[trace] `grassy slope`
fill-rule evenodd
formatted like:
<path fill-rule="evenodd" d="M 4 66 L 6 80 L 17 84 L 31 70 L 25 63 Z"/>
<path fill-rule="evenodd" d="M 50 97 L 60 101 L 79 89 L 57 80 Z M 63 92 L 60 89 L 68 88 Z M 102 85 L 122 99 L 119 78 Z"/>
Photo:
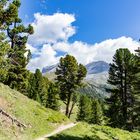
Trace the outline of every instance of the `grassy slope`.
<path fill-rule="evenodd" d="M 4 109 L 6 111 L 11 115 L 15 117 L 22 122 L 22 123 L 27 125 L 29 127 L 25 129 L 22 129 L 11 123 L 8 119 L 5 121 L 3 121 L 3 119 L 0 115 L 0 140 L 13 140 L 17 139 L 24 140 L 32 140 L 32 139 L 50 132 L 51 131 L 56 128 L 60 124 L 69 122 L 69 121 L 65 116 L 60 113 L 54 111 L 50 109 L 46 109 L 43 107 L 38 103 L 34 101 L 29 99 L 25 96 L 16 91 L 11 89 L 7 86 L 4 85 L 0 83 L 0 108 Z"/>
<path fill-rule="evenodd" d="M 84 123 L 79 123 L 78 125 L 73 128 L 70 129 L 65 131 L 62 133 L 56 136 L 49 138 L 49 140 L 140 140 L 140 133 L 133 133 L 119 129 L 115 128 L 113 128 L 105 126 L 91 125 Z"/>

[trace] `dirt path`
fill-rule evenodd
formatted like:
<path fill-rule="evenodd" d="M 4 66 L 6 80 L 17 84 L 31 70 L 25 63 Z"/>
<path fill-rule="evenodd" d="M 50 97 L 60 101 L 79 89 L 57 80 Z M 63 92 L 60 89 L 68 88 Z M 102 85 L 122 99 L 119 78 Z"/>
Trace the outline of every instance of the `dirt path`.
<path fill-rule="evenodd" d="M 59 133 L 65 130 L 73 127 L 77 125 L 78 124 L 72 123 L 66 125 L 62 125 L 52 132 L 52 133 L 45 135 L 44 136 L 37 139 L 35 140 L 45 140 L 47 138 Z"/>

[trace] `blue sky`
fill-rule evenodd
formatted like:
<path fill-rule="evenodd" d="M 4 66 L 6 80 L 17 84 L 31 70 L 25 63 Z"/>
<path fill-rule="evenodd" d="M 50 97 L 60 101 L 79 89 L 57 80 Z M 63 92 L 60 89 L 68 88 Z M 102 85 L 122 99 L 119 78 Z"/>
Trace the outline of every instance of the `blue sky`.
<path fill-rule="evenodd" d="M 137 40 L 140 38 L 140 16 L 139 18 L 140 12 L 140 0 L 134 0 L 136 1 L 130 0 L 82 0 L 46 0 L 46 2 L 42 2 L 41 4 L 41 0 L 20 0 L 22 1 L 21 14 L 23 19 L 25 19 L 24 15 L 28 15 L 29 19 L 26 18 L 25 22 L 34 20 L 33 19 L 33 14 L 37 12 L 39 12 L 43 14 L 52 14 L 58 12 L 75 14 L 76 18 L 76 22 L 72 25 L 74 25 L 77 27 L 78 33 L 74 36 L 73 36 L 71 40 L 80 40 L 88 43 L 92 43 L 99 42 L 106 39 L 111 38 L 116 38 L 122 36 L 128 36 L 133 38 Z"/>
<path fill-rule="evenodd" d="M 136 42 L 140 37 L 140 0 L 77 0 L 21 0 L 22 4 L 20 10 L 20 15 L 25 23 L 30 23 L 34 25 L 35 31 L 35 35 L 29 39 L 28 45 L 32 52 L 33 56 L 38 56 L 31 60 L 31 62 L 29 65 L 29 69 L 42 68 L 47 65 L 49 65 L 57 63 L 60 57 L 68 53 L 75 56 L 79 62 L 86 64 L 92 61 L 104 60 L 111 63 L 111 59 L 116 49 L 121 48 L 121 47 L 130 49 L 132 51 L 140 45 Z M 42 22 L 42 26 L 40 23 L 37 22 Z M 49 23 L 46 23 L 47 19 Z M 61 22 L 63 26 L 61 28 Z M 46 58 L 46 61 L 43 60 Z M 63 31 L 63 27 L 65 31 Z M 36 14 L 36 16 L 33 15 Z"/>

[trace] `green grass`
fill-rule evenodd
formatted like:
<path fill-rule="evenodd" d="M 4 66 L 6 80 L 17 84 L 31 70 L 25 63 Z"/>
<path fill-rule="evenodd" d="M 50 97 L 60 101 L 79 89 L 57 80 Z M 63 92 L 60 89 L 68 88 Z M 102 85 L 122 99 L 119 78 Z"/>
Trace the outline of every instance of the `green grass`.
<path fill-rule="evenodd" d="M 136 132 L 130 132 L 123 130 L 115 128 L 113 128 L 106 126 L 91 125 L 84 123 L 79 123 L 78 125 L 57 135 L 50 138 L 48 139 L 51 140 L 140 140 L 140 133 Z"/>
<path fill-rule="evenodd" d="M 1 117 L 0 118 L 0 140 L 13 140 L 17 139 L 24 140 L 31 140 L 38 137 L 50 132 L 56 128 L 59 125 L 63 123 L 68 123 L 69 121 L 64 115 L 58 112 L 54 111 L 50 109 L 47 109 L 43 107 L 38 103 L 34 101 L 29 99 L 25 96 L 18 92 L 9 88 L 9 87 L 4 85 L 0 83 L 0 108 L 2 108 L 11 115 L 15 117 L 22 122 L 22 123 L 27 125 L 28 126 L 26 129 L 22 129 L 13 124 L 7 119 L 5 123 Z"/>

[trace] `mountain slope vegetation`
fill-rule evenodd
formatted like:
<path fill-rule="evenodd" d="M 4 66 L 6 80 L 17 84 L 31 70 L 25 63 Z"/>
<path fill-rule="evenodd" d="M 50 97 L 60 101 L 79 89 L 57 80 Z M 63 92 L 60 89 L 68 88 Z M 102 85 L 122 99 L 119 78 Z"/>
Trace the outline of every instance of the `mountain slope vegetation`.
<path fill-rule="evenodd" d="M 123 130 L 116 128 L 112 128 L 107 126 L 91 125 L 90 125 L 86 123 L 79 123 L 78 125 L 55 136 L 50 137 L 49 140 L 140 140 L 140 133 L 134 132 L 133 133 L 128 131 Z"/>
<path fill-rule="evenodd" d="M 54 111 L 50 109 L 47 109 L 43 107 L 38 103 L 34 101 L 27 98 L 27 97 L 20 93 L 16 91 L 11 89 L 7 86 L 4 85 L 0 83 L 0 109 L 1 109 L 7 113 L 8 115 L 12 116 L 13 119 L 11 119 L 7 116 L 1 113 L 0 111 L 0 139 L 3 140 L 13 140 L 17 139 L 22 140 L 31 140 L 38 137 L 50 132 L 55 129 L 55 128 L 61 124 L 69 122 L 69 120 L 62 114 L 58 112 Z M 16 124 L 14 120 L 18 120 L 18 121 L 26 126 L 25 128 L 19 125 L 19 126 Z"/>

